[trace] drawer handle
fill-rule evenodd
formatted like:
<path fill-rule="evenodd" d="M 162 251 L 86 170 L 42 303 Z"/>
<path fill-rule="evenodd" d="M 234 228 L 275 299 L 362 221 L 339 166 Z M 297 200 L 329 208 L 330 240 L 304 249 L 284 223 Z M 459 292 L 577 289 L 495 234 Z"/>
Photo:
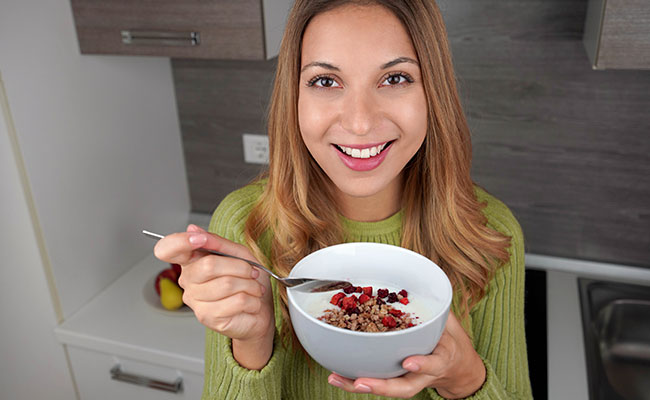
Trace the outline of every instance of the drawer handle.
<path fill-rule="evenodd" d="M 138 375 L 126 373 L 121 369 L 121 365 L 117 364 L 110 371 L 111 378 L 118 381 L 125 382 L 156 389 L 176 393 L 182 391 L 182 378 L 178 377 L 174 382 L 166 382 Z"/>
<path fill-rule="evenodd" d="M 155 45 L 178 46 L 195 46 L 200 44 L 200 36 L 199 32 L 185 32 L 165 31 L 143 30 L 121 30 L 122 44 L 133 45 Z"/>

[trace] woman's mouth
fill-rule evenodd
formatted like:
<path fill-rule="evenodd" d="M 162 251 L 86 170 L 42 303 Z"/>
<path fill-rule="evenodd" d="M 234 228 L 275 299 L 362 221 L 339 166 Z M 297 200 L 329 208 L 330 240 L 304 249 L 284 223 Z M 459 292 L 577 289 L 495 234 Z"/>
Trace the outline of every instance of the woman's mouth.
<path fill-rule="evenodd" d="M 338 155 L 347 167 L 356 171 L 368 171 L 378 167 L 385 158 L 388 151 L 394 140 L 375 145 L 369 145 L 364 147 L 360 146 L 351 147 L 349 146 L 335 144 L 334 146 L 338 151 Z"/>

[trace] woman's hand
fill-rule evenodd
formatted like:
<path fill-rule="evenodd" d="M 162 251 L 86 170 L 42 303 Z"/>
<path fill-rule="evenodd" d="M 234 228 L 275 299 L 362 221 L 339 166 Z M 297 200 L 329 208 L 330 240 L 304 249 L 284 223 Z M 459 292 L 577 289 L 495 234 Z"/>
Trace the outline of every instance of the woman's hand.
<path fill-rule="evenodd" d="M 484 383 L 486 376 L 485 366 L 473 347 L 470 339 L 454 315 L 450 312 L 444 331 L 439 342 L 431 355 L 407 357 L 401 365 L 410 372 L 400 377 L 389 379 L 359 378 L 353 381 L 333 373 L 328 378 L 329 383 L 350 392 L 363 393 L 372 393 L 378 395 L 393 397 L 409 398 L 414 396 L 426 387 L 435 388 L 441 396 L 451 399 L 467 397 L 476 392 Z"/>
<path fill-rule="evenodd" d="M 248 259 L 255 260 L 250 251 L 244 246 L 207 232 L 196 225 L 189 225 L 186 232 L 168 235 L 157 243 L 154 249 L 155 256 L 165 262 L 181 264 L 182 270 L 178 284 L 184 289 L 183 300 L 194 312 L 197 318 L 202 324 L 215 331 L 233 339 L 233 355 L 240 365 L 250 369 L 261 369 L 268 361 L 272 352 L 274 331 L 273 304 L 270 282 L 268 274 L 253 267 L 244 261 L 213 255 L 196 249 L 203 247 Z"/>

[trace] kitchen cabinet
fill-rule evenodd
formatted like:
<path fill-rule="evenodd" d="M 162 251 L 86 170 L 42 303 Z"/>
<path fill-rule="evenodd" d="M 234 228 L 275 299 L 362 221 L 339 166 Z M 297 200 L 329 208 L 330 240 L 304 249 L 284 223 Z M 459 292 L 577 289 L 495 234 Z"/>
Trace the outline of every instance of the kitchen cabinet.
<path fill-rule="evenodd" d="M 138 1 L 120 0 L 71 0 L 79 47 L 82 54 L 110 54 L 159 56 L 177 58 L 260 60 L 269 59 L 277 55 L 288 11 L 292 5 L 292 0 L 190 0 L 186 1 L 164 0 L 142 0 Z"/>
<path fill-rule="evenodd" d="M 583 39 L 589 58 L 594 69 L 650 69 L 650 3 L 646 0 L 589 0 Z"/>
<path fill-rule="evenodd" d="M 80 399 L 108 400 L 121 399 L 158 400 L 170 400 L 197 399 L 201 397 L 203 386 L 203 375 L 182 370 L 137 361 L 126 358 L 79 348 L 69 347 L 68 351 L 71 365 L 75 373 Z M 126 380 L 139 380 L 137 384 Z M 147 386 L 147 382 L 151 382 L 151 386 Z"/>

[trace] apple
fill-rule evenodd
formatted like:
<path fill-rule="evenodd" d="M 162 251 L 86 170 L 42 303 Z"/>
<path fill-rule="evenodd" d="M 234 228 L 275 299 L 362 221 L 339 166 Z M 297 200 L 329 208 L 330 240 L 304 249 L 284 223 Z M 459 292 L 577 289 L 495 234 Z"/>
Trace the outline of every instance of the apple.
<path fill-rule="evenodd" d="M 179 276 L 179 273 L 177 273 L 176 269 L 172 268 L 168 268 L 159 272 L 157 276 L 156 275 L 155 285 L 155 289 L 158 295 L 160 296 L 160 280 L 163 278 L 169 279 L 173 283 L 177 284 Z"/>

